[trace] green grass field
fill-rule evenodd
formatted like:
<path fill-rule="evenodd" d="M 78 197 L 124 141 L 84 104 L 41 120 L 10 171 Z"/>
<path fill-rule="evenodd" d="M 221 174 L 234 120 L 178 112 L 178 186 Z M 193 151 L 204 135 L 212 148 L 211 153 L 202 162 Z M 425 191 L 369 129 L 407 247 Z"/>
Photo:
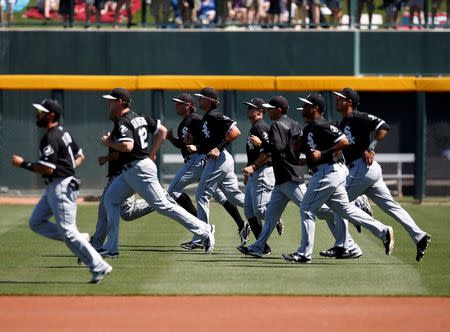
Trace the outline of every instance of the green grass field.
<path fill-rule="evenodd" d="M 35 234 L 28 228 L 27 221 L 33 206 L 0 206 L 0 294 L 78 294 L 82 295 L 157 294 L 169 295 L 178 294 L 262 294 L 299 295 L 391 295 L 450 296 L 450 280 L 449 247 L 450 239 L 449 224 L 450 206 L 424 206 L 405 203 L 406 208 L 421 227 L 432 235 L 432 241 L 424 260 L 418 264 L 415 260 L 416 248 L 406 232 L 399 224 L 375 208 L 375 216 L 383 222 L 394 225 L 396 244 L 393 256 L 386 256 L 381 242 L 366 230 L 360 235 L 351 227 L 352 234 L 365 253 L 360 259 L 343 261 L 321 258 L 318 251 L 332 245 L 332 238 L 324 222 L 319 220 L 312 264 L 300 265 L 286 263 L 279 256 L 283 253 L 291 253 L 297 249 L 300 240 L 299 210 L 290 204 L 283 215 L 287 232 L 280 238 L 275 232 L 269 241 L 273 251 L 272 255 L 262 259 L 248 258 L 237 252 L 238 236 L 233 222 L 219 205 L 213 205 L 211 218 L 217 229 L 216 234 L 217 243 L 215 253 L 209 256 L 200 251 L 189 252 L 179 248 L 179 243 L 191 238 L 190 234 L 175 222 L 154 213 L 134 222 L 121 223 L 120 258 L 111 261 L 114 271 L 99 285 L 88 284 L 91 275 L 86 268 L 77 266 L 76 259 L 63 243 L 46 239 Z M 78 215 L 78 225 L 80 230 L 92 233 L 95 227 L 97 205 L 80 205 Z"/>

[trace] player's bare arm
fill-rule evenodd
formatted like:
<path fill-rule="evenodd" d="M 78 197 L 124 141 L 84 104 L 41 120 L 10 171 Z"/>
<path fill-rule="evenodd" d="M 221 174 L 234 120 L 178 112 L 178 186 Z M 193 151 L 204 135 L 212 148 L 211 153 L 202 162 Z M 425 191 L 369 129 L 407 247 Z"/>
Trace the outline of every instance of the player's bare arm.
<path fill-rule="evenodd" d="M 18 155 L 13 155 L 12 158 L 12 164 L 17 167 L 23 168 L 38 174 L 50 176 L 53 172 L 53 169 L 47 166 L 42 165 L 37 163 L 28 162 L 24 160 L 24 158 Z"/>
<path fill-rule="evenodd" d="M 100 156 L 98 158 L 98 162 L 100 166 L 102 166 L 107 162 L 111 161 L 116 160 L 119 158 L 120 154 L 118 151 L 115 151 L 109 154 L 110 155 Z"/>
<path fill-rule="evenodd" d="M 158 131 L 154 136 L 153 142 L 152 145 L 149 155 L 150 159 L 154 161 L 156 160 L 156 156 L 162 145 L 166 137 L 168 131 L 167 128 L 161 125 Z"/>
<path fill-rule="evenodd" d="M 80 150 L 75 157 L 75 163 L 76 167 L 79 167 L 85 159 L 85 156 L 81 150 Z"/>
<path fill-rule="evenodd" d="M 251 144 L 256 147 L 260 147 L 262 144 L 262 142 L 260 138 L 255 135 L 251 135 L 249 139 L 250 139 Z"/>
<path fill-rule="evenodd" d="M 241 133 L 239 129 L 235 126 L 233 126 L 228 132 L 224 140 L 215 148 L 210 151 L 210 152 L 206 155 L 212 159 L 217 159 L 224 148 L 238 137 Z"/>
<path fill-rule="evenodd" d="M 115 150 L 122 152 L 129 152 L 133 150 L 134 144 L 135 143 L 127 141 L 119 142 L 115 142 L 112 140 L 110 132 L 109 132 L 101 137 L 101 141 L 104 146 L 112 148 Z"/>
<path fill-rule="evenodd" d="M 269 161 L 271 156 L 267 153 L 261 153 L 252 165 L 246 166 L 246 167 L 242 169 L 242 174 L 245 176 L 249 176 L 260 167 Z"/>
<path fill-rule="evenodd" d="M 374 141 L 372 141 L 368 148 L 363 154 L 363 159 L 367 165 L 371 166 L 375 158 L 375 148 L 378 142 L 384 140 L 385 137 L 388 131 L 385 129 L 380 129 L 376 131 Z"/>

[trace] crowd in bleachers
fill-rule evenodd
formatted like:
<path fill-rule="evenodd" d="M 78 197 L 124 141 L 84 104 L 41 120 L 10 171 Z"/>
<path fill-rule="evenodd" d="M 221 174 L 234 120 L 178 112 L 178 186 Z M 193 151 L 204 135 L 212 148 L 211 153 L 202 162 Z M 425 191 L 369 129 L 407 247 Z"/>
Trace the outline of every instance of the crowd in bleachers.
<path fill-rule="evenodd" d="M 354 28 L 393 27 L 404 26 L 408 28 L 428 26 L 449 26 L 450 0 L 430 0 L 428 7 L 424 0 L 353 0 L 282 0 L 114 0 L 37 0 L 37 14 L 24 14 L 24 16 L 36 18 L 40 15 L 45 19 L 63 18 L 65 26 L 73 26 L 73 20 L 84 21 L 87 28 L 94 21 L 99 26 L 103 23 L 111 23 L 117 27 L 121 22 L 131 27 L 133 23 L 132 17 L 140 9 L 141 18 L 135 18 L 135 23 L 162 28 L 193 27 L 245 28 L 256 29 L 270 27 L 295 27 L 299 29 L 306 28 Z M 0 24 L 7 25 L 12 22 L 14 3 L 20 0 L 0 0 Z"/>

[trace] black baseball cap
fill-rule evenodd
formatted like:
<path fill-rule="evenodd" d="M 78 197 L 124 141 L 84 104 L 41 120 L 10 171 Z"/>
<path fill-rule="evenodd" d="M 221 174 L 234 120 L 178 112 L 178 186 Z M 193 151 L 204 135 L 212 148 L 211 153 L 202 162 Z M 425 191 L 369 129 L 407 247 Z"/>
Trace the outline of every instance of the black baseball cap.
<path fill-rule="evenodd" d="M 285 112 L 287 112 L 289 108 L 289 104 L 287 100 L 287 99 L 282 96 L 273 96 L 268 103 L 263 104 L 262 106 L 268 109 L 270 109 L 279 108 Z"/>
<path fill-rule="evenodd" d="M 123 88 L 115 88 L 108 94 L 107 95 L 103 95 L 102 97 L 109 100 L 115 100 L 120 99 L 125 102 L 129 103 L 133 100 L 131 100 L 131 96 L 128 90 Z"/>
<path fill-rule="evenodd" d="M 219 96 L 218 91 L 211 87 L 205 87 L 199 92 L 201 93 L 196 93 L 193 95 L 200 97 L 212 99 L 217 101 L 219 100 Z"/>
<path fill-rule="evenodd" d="M 194 99 L 192 95 L 187 93 L 183 93 L 178 96 L 179 97 L 174 98 L 170 98 L 175 102 L 177 102 L 185 104 L 195 105 L 195 103 Z"/>
<path fill-rule="evenodd" d="M 323 97 L 319 94 L 310 94 L 305 98 L 298 98 L 304 103 L 319 107 L 321 113 L 324 111 L 325 107 L 325 101 Z"/>
<path fill-rule="evenodd" d="M 334 94 L 345 99 L 349 99 L 351 100 L 353 105 L 355 108 L 359 105 L 360 99 L 360 98 L 357 92 L 354 90 L 350 88 L 344 88 L 343 90 L 339 92 L 334 92 L 333 90 L 333 94 Z"/>
<path fill-rule="evenodd" d="M 39 104 L 32 104 L 36 109 L 42 112 L 49 113 L 53 113 L 57 115 L 58 116 L 60 116 L 62 112 L 62 107 L 58 102 L 58 101 L 51 99 L 45 99 Z"/>
<path fill-rule="evenodd" d="M 265 104 L 265 101 L 263 99 L 259 98 L 253 98 L 249 101 L 244 101 L 243 103 L 250 107 L 257 109 L 263 109 L 264 111 L 264 107 L 263 104 Z"/>

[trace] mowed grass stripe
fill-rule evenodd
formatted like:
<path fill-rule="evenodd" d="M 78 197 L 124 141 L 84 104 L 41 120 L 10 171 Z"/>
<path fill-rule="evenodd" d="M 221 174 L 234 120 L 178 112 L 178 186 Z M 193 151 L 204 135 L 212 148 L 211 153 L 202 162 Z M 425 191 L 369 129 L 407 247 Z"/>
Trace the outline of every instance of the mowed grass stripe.
<path fill-rule="evenodd" d="M 450 292 L 448 256 L 448 244 L 450 237 L 445 216 L 450 213 L 450 207 L 408 205 L 407 209 L 420 225 L 433 236 L 429 252 L 422 263 L 415 262 L 415 246 L 404 229 L 390 217 L 375 209 L 375 215 L 380 221 L 393 225 L 396 233 L 396 248 L 392 257 L 385 255 L 382 243 L 366 230 L 360 235 L 350 226 L 351 233 L 364 251 L 364 256 L 357 260 L 341 261 L 319 257 L 319 251 L 332 245 L 333 239 L 324 221 L 317 221 L 316 241 L 312 264 L 306 265 L 288 264 L 281 259 L 280 254 L 293 252 L 298 248 L 300 239 L 299 209 L 290 204 L 283 215 L 287 232 L 280 238 L 274 232 L 269 242 L 273 250 L 273 255 L 262 259 L 245 258 L 234 248 L 239 244 L 236 226 L 220 205 L 212 204 L 211 221 L 217 225 L 217 245 L 214 255 L 205 255 L 202 251 L 188 252 L 179 247 L 180 243 L 190 239 L 192 235 L 176 222 L 155 213 L 134 222 L 121 223 L 120 248 L 120 259 L 110 261 L 114 268 L 113 273 L 100 285 L 87 285 L 90 275 L 86 268 L 77 266 L 75 258 L 64 244 L 42 238 L 30 231 L 22 214 L 31 212 L 31 207 L 19 207 L 18 220 L 19 225 L 0 235 L 2 268 L 0 272 L 0 294 L 211 294 L 360 295 L 435 295 L 448 296 Z M 97 206 L 86 206 L 80 205 L 78 222 L 80 230 L 92 233 L 95 228 Z M 0 214 L 9 209 L 9 213 L 15 212 L 13 207 L 0 206 Z M 4 217 L 0 223 L 3 230 Z"/>

